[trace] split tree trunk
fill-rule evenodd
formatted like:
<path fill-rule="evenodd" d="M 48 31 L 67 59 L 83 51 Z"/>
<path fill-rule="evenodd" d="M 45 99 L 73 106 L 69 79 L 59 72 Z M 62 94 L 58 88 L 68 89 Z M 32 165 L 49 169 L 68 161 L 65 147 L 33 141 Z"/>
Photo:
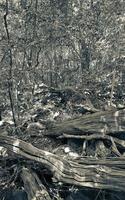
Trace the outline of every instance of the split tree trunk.
<path fill-rule="evenodd" d="M 63 184 L 68 184 L 93 188 L 106 189 L 125 191 L 125 158 L 123 157 L 104 159 L 100 159 L 85 157 L 70 158 L 66 158 L 61 156 L 58 156 L 49 152 L 41 150 L 35 147 L 30 144 L 18 139 L 15 139 L 11 137 L 4 136 L 0 136 L 0 145 L 1 145 L 19 156 L 21 156 L 27 159 L 29 159 L 42 163 L 48 170 L 52 172 L 54 178 L 55 178 L 60 182 L 65 183 Z"/>

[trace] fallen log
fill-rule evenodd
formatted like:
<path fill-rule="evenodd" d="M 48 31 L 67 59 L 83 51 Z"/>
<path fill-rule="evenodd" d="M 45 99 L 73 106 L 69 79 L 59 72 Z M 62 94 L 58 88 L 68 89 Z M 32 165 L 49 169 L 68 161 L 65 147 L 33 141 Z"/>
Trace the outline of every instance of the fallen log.
<path fill-rule="evenodd" d="M 125 129 L 125 109 L 119 110 L 114 110 L 103 111 L 92 114 L 85 115 L 74 119 L 64 120 L 63 122 L 54 124 L 48 128 L 46 135 L 47 133 L 47 135 L 59 137 L 60 136 L 63 134 L 67 135 L 79 135 L 79 136 L 84 134 L 85 135 L 97 134 L 104 135 L 106 134 L 113 135 L 117 134 L 117 137 L 120 133 L 124 133 Z"/>
<path fill-rule="evenodd" d="M 39 199 L 44 200 L 51 200 L 50 196 L 47 191 L 45 187 L 41 182 L 37 175 L 32 171 L 28 169 L 23 167 L 21 175 L 21 177 L 24 183 L 24 188 L 27 193 L 28 199 L 29 200 L 41 200 Z"/>
<path fill-rule="evenodd" d="M 58 180 L 57 181 L 61 182 L 65 184 L 69 184 L 73 185 L 93 188 L 106 189 L 125 191 L 125 158 L 123 157 L 110 158 L 106 159 L 101 159 L 86 157 L 77 157 L 73 158 L 73 157 L 66 158 L 62 156 L 58 156 L 49 152 L 45 151 L 44 151 L 33 146 L 32 145 L 21 140 L 6 136 L 0 136 L 0 145 L 15 153 L 18 156 L 22 156 L 25 158 L 33 160 L 41 163 L 52 173 L 54 178 Z"/>

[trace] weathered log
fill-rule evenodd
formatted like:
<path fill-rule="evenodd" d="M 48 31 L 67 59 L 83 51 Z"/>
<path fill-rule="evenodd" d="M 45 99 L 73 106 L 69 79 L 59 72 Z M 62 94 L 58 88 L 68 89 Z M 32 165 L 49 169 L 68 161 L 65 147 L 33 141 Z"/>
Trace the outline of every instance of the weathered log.
<path fill-rule="evenodd" d="M 54 136 L 60 136 L 63 134 L 82 135 L 88 134 L 86 135 L 95 134 L 99 134 L 103 135 L 107 134 L 117 134 L 118 137 L 119 133 L 124 133 L 125 129 L 125 109 L 119 110 L 115 110 L 115 109 L 113 110 L 97 112 L 93 114 L 84 115 L 84 116 L 73 119 L 67 120 L 60 123 L 57 123 L 53 125 L 54 126 L 48 128 L 47 133 L 47 135 Z"/>
<path fill-rule="evenodd" d="M 123 157 L 105 159 L 101 159 L 86 157 L 67 158 L 60 156 L 58 156 L 49 152 L 41 150 L 35 147 L 30 144 L 18 139 L 15 139 L 11 137 L 4 136 L 0 136 L 0 144 L 17 155 L 42 163 L 46 168 L 52 172 L 54 178 L 63 183 L 93 188 L 106 189 L 120 190 L 125 191 L 125 158 Z"/>
<path fill-rule="evenodd" d="M 37 175 L 32 171 L 26 168 L 23 168 L 22 170 L 21 177 L 24 183 L 24 187 L 26 192 L 27 192 L 28 200 L 51 200 L 50 196 L 45 187 L 41 182 Z"/>
<path fill-rule="evenodd" d="M 114 153 L 119 156 L 120 156 L 119 148 L 125 149 L 125 138 L 124 134 L 125 130 L 125 109 L 117 110 L 113 109 L 115 110 L 111 110 L 99 112 L 92 114 L 86 115 L 82 117 L 77 118 L 64 121 L 58 124 L 57 123 L 48 129 L 47 135 L 52 137 L 61 138 L 73 139 L 88 140 L 109 140 L 111 144 L 111 148 Z"/>

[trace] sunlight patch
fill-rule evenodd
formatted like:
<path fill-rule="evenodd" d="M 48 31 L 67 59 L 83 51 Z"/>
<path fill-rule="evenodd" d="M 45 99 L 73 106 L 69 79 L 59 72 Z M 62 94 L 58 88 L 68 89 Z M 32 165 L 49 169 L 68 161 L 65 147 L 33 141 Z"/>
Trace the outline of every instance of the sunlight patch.
<path fill-rule="evenodd" d="M 13 152 L 18 153 L 19 152 L 19 148 L 17 147 L 19 147 L 19 143 L 20 143 L 18 139 L 14 141 L 13 146 Z"/>

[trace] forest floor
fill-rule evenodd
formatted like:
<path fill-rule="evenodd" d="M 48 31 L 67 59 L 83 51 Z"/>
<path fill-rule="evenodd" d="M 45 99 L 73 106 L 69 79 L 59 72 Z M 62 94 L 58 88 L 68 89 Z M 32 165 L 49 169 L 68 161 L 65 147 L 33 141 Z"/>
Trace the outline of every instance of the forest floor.
<path fill-rule="evenodd" d="M 64 89 L 58 89 L 50 88 L 43 84 L 34 91 L 32 102 L 28 105 L 22 101 L 20 108 L 20 116 L 18 116 L 18 121 L 16 129 L 12 119 L 12 111 L 8 109 L 3 112 L 0 127 L 1 136 L 0 141 L 0 199 L 11 200 L 9 199 L 29 200 L 37 199 L 80 200 L 93 200 L 124 199 L 125 192 L 123 186 L 125 181 L 124 176 L 122 177 L 120 169 L 124 169 L 124 165 L 118 164 L 113 166 L 112 170 L 114 170 L 118 169 L 119 175 L 114 175 L 112 171 L 111 175 L 111 181 L 115 181 L 110 185 L 110 177 L 107 183 L 102 179 L 102 189 L 97 177 L 96 176 L 98 183 L 93 185 L 86 181 L 83 185 L 79 180 L 75 181 L 68 180 L 68 175 L 62 178 L 62 176 L 53 175 L 53 160 L 61 159 L 65 167 L 65 161 L 84 158 L 86 161 L 90 158 L 90 163 L 97 159 L 98 161 L 102 160 L 106 162 L 108 158 L 122 159 L 124 160 L 124 151 L 125 147 L 124 140 L 124 122 L 123 117 L 124 106 L 120 101 L 116 100 L 109 107 L 109 101 L 110 97 L 104 97 L 103 94 L 94 99 L 92 94 L 87 90 L 82 92 L 79 90 L 76 91 L 70 88 Z M 35 148 L 40 149 L 43 162 L 36 159 Z M 45 165 L 45 158 L 49 155 L 45 152 L 50 152 L 52 155 L 48 158 L 50 163 L 51 157 L 53 157 L 50 167 L 47 160 Z M 30 159 L 29 149 L 34 149 L 35 157 Z M 12 137 L 14 142 L 20 141 L 21 145 L 20 150 L 17 154 L 18 145 L 12 142 Z M 101 125 L 104 124 L 106 119 L 107 121 L 109 133 L 104 131 L 107 127 Z M 94 175 L 95 171 L 90 174 L 90 179 L 95 183 Z M 119 134 L 118 138 L 109 134 Z M 117 183 L 117 176 L 121 178 Z M 95 128 L 95 123 L 100 125 Z M 33 148 L 28 145 L 29 143 L 33 145 Z M 73 172 L 71 168 L 71 177 Z M 25 178 L 29 176 L 29 180 Z M 118 128 L 122 126 L 121 130 Z M 98 134 L 103 133 L 101 136 Z M 115 119 L 120 116 L 117 120 Z M 42 155 L 43 150 L 44 155 Z M 59 167 L 60 170 L 61 163 Z M 119 183 L 121 179 L 121 184 Z M 109 184 L 109 189 L 107 188 Z"/>

